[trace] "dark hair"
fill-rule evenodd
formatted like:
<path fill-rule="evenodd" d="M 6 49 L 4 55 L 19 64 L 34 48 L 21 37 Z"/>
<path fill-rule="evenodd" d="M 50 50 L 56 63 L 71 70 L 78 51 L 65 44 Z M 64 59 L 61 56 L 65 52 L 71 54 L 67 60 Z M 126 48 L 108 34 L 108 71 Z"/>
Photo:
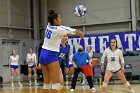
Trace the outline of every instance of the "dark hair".
<path fill-rule="evenodd" d="M 12 56 L 13 54 L 14 49 L 16 51 L 14 48 L 11 53 Z"/>
<path fill-rule="evenodd" d="M 110 48 L 112 51 L 111 45 L 111 41 L 114 40 L 115 40 L 116 44 L 116 50 L 118 48 L 117 43 L 117 41 L 114 37 L 112 40 L 111 38 L 110 44 Z"/>
<path fill-rule="evenodd" d="M 54 25 L 54 19 L 57 19 L 58 15 L 58 14 L 53 11 L 55 10 L 49 10 L 48 13 L 48 23 L 49 21 L 51 25 Z"/>
<path fill-rule="evenodd" d="M 33 50 L 33 48 L 31 47 L 28 48 Z"/>

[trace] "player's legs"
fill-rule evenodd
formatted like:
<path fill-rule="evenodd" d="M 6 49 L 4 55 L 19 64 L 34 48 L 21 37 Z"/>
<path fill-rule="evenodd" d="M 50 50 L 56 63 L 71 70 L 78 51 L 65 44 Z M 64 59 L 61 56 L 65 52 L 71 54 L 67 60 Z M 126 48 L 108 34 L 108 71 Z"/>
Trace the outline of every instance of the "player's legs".
<path fill-rule="evenodd" d="M 126 79 L 123 71 L 121 70 L 119 70 L 116 74 L 119 79 L 121 79 L 122 83 L 127 87 L 129 87 L 127 88 L 131 91 L 133 91 L 133 89 L 130 84 Z"/>
<path fill-rule="evenodd" d="M 68 80 L 70 75 L 71 80 L 73 78 L 74 70 L 74 69 L 73 65 L 69 65 L 71 66 L 67 69 L 69 71 L 65 71 L 66 73 L 66 85 L 68 85 Z"/>
<path fill-rule="evenodd" d="M 68 81 L 70 72 L 70 68 L 66 68 L 65 70 L 66 76 L 66 84 L 64 85 L 68 85 Z"/>
<path fill-rule="evenodd" d="M 29 68 L 28 66 L 28 79 L 30 87 L 32 84 L 31 80 L 32 74 L 32 68 Z"/>
<path fill-rule="evenodd" d="M 15 69 L 17 78 L 18 78 L 19 84 L 19 86 L 23 86 L 22 85 L 20 81 L 20 68 L 16 68 L 18 69 Z"/>
<path fill-rule="evenodd" d="M 33 67 L 34 77 L 35 85 L 39 85 L 37 83 L 37 68 L 35 67 Z"/>
<path fill-rule="evenodd" d="M 43 89 L 50 89 L 51 87 L 51 83 L 50 85 L 51 81 L 50 79 L 51 79 L 49 75 L 49 70 L 47 66 L 43 64 L 41 64 L 41 66 L 43 74 L 44 84 Z"/>
<path fill-rule="evenodd" d="M 10 74 L 11 74 L 10 78 L 12 86 L 13 88 L 14 86 L 14 81 L 13 83 L 14 73 L 15 73 L 14 68 L 10 68 Z"/>
<path fill-rule="evenodd" d="M 59 62 L 55 61 L 57 62 L 52 62 L 49 64 L 47 66 L 49 70 L 49 75 L 51 79 L 52 86 L 52 90 L 53 89 L 59 90 L 60 88 L 60 69 Z"/>
<path fill-rule="evenodd" d="M 63 78 L 63 74 L 61 68 L 60 69 L 60 84 L 64 85 L 63 84 L 64 80 Z"/>
<path fill-rule="evenodd" d="M 74 66 L 70 67 L 69 72 L 71 76 L 72 79 L 73 77 L 74 71 L 74 67 L 72 67 Z"/>
<path fill-rule="evenodd" d="M 112 76 L 112 72 L 107 70 L 106 70 L 104 78 L 104 83 L 103 81 L 102 90 L 104 92 L 106 92 L 108 83 L 110 79 Z"/>

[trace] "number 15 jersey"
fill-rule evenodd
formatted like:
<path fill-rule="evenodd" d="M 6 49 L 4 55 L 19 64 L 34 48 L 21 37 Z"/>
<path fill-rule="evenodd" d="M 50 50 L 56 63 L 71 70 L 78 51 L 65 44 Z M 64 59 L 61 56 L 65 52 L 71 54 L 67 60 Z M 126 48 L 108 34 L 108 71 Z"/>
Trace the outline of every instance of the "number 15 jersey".
<path fill-rule="evenodd" d="M 106 49 L 103 53 L 103 55 L 101 59 L 101 63 L 105 63 L 104 62 L 105 57 L 107 57 L 107 66 L 106 70 L 108 70 L 114 72 L 120 69 L 121 67 L 119 60 L 121 60 L 121 63 L 124 63 L 124 60 L 122 52 L 120 49 L 116 49 L 113 53 L 109 47 L 108 49 Z"/>
<path fill-rule="evenodd" d="M 52 51 L 54 51 L 59 52 L 59 51 L 61 40 L 63 36 L 63 35 L 70 34 L 76 34 L 73 32 L 77 29 L 73 29 L 69 27 L 63 26 L 53 26 L 48 23 L 48 24 L 45 31 L 45 35 L 44 42 L 42 48 Z"/>

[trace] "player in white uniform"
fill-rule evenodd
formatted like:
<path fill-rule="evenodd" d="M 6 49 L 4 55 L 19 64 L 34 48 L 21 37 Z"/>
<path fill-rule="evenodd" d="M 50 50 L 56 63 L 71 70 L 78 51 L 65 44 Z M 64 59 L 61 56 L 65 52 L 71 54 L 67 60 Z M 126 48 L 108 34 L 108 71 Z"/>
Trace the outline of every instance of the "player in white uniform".
<path fill-rule="evenodd" d="M 103 93 L 107 92 L 106 91 L 109 80 L 112 76 L 112 73 L 116 73 L 116 75 L 117 75 L 120 80 L 121 78 L 122 83 L 127 87 L 128 87 L 131 93 L 134 93 L 135 92 L 131 86 L 130 87 L 130 83 L 126 80 L 124 73 L 125 69 L 124 68 L 124 60 L 123 55 L 121 50 L 117 48 L 117 43 L 116 39 L 112 39 L 110 44 L 110 48 L 106 49 L 103 53 L 101 60 L 102 66 L 101 64 L 101 69 L 104 70 L 104 60 L 106 56 L 107 58 L 107 65 L 105 74 L 104 78 L 103 87 L 102 85 Z M 120 65 L 119 60 L 121 60 L 121 64 Z"/>
<path fill-rule="evenodd" d="M 19 86 L 22 87 L 22 85 L 20 81 L 20 73 L 19 60 L 19 55 L 16 54 L 16 50 L 12 50 L 12 53 L 10 57 L 9 58 L 10 70 L 11 74 L 11 78 L 9 79 L 11 79 L 12 87 L 14 87 L 14 81 L 13 83 L 14 74 L 16 74 L 19 82 Z"/>
<path fill-rule="evenodd" d="M 73 65 L 72 60 L 73 55 L 70 51 L 69 56 L 69 67 L 65 69 L 66 75 L 66 85 L 68 85 L 68 84 L 69 74 L 71 78 L 73 78 L 74 70 L 74 69 Z"/>
<path fill-rule="evenodd" d="M 33 49 L 31 48 L 29 48 L 29 53 L 28 53 L 26 58 L 28 66 L 28 77 L 30 87 L 32 84 L 31 79 L 32 73 L 32 69 L 34 73 L 34 77 L 35 83 L 34 83 L 36 87 L 38 85 L 37 80 L 37 60 L 36 55 L 37 54 L 33 53 Z"/>
<path fill-rule="evenodd" d="M 92 53 L 91 48 L 92 47 L 88 46 L 87 45 L 86 50 L 88 53 L 91 59 L 89 60 L 91 60 L 93 56 L 93 51 Z M 83 80 L 82 85 L 85 85 L 86 83 L 86 78 L 84 73 L 83 76 Z M 88 61 L 87 60 L 87 62 L 88 62 Z"/>
<path fill-rule="evenodd" d="M 44 84 L 43 89 L 50 89 L 50 83 L 52 83 L 51 88 L 51 89 L 55 90 L 59 90 L 60 88 L 60 73 L 63 73 L 60 70 L 60 68 L 58 60 L 58 54 L 60 46 L 61 40 L 63 36 L 63 35 L 72 34 L 76 34 L 80 36 L 82 38 L 84 37 L 83 33 L 81 31 L 64 26 L 61 26 L 61 20 L 60 15 L 59 15 L 52 10 L 49 10 L 48 17 L 48 22 L 49 22 L 46 28 L 45 32 L 45 36 L 44 41 L 40 55 L 40 61 L 39 61 L 41 65 L 42 70 L 44 79 Z"/>

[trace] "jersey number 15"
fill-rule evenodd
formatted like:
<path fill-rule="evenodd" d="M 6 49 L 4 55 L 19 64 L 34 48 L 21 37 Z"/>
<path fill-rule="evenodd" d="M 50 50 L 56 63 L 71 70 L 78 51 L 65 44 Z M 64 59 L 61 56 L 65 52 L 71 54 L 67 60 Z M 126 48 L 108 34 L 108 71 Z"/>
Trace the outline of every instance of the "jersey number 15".
<path fill-rule="evenodd" d="M 51 37 L 52 33 L 53 32 L 47 29 L 46 33 L 45 34 L 45 38 L 46 36 L 49 40 Z"/>

